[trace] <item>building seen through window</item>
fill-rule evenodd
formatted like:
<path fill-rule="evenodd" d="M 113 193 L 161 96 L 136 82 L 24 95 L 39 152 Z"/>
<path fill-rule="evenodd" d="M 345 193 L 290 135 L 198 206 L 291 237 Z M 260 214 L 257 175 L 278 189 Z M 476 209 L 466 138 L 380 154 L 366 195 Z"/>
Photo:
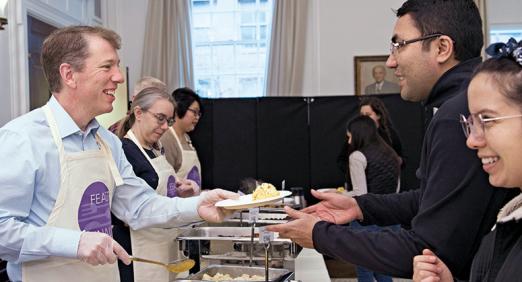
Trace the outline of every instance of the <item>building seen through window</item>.
<path fill-rule="evenodd" d="M 192 33 L 194 70 L 196 91 L 201 96 L 210 98 L 231 97 L 255 97 L 264 96 L 264 92 L 272 16 L 273 0 L 192 0 Z"/>
<path fill-rule="evenodd" d="M 490 43 L 502 42 L 506 42 L 512 37 L 516 39 L 518 41 L 522 40 L 522 26 L 492 26 L 489 31 L 490 37 Z"/>

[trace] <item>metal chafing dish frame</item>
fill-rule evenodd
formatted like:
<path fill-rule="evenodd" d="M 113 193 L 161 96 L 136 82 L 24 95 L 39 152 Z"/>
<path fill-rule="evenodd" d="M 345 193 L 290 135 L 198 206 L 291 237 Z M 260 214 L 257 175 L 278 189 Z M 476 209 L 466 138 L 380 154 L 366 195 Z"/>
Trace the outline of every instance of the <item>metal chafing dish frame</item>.
<path fill-rule="evenodd" d="M 190 229 L 186 229 L 175 239 L 179 242 L 180 250 L 185 250 L 187 241 L 226 241 L 231 243 L 234 247 L 229 250 L 236 250 L 234 246 L 250 245 L 250 256 L 245 252 L 246 256 L 237 256 L 231 255 L 232 252 L 204 255 L 200 251 L 199 257 L 211 263 L 216 263 L 229 262 L 245 264 L 249 261 L 251 266 L 254 261 L 260 262 L 265 258 L 253 254 L 254 246 L 261 245 L 257 236 L 252 241 L 252 227 L 214 227 L 199 227 Z M 270 243 L 272 247 L 270 253 L 271 261 L 275 263 L 271 266 L 279 265 L 287 269 L 294 270 L 294 260 L 297 254 L 297 246 L 290 239 L 275 237 Z M 255 235 L 259 234 L 259 228 L 254 228 Z M 279 256 L 274 256 L 274 252 L 278 252 Z"/>
<path fill-rule="evenodd" d="M 247 242 L 251 241 L 251 227 L 198 227 L 183 231 L 175 240 L 181 241 L 192 240 L 211 240 L 224 241 Z M 289 244 L 293 242 L 290 239 L 282 238 L 276 236 L 272 242 L 273 245 L 282 244 Z M 255 237 L 253 242 L 257 243 L 259 242 L 259 238 Z M 258 234 L 259 232 L 259 228 L 255 228 L 255 233 Z"/>

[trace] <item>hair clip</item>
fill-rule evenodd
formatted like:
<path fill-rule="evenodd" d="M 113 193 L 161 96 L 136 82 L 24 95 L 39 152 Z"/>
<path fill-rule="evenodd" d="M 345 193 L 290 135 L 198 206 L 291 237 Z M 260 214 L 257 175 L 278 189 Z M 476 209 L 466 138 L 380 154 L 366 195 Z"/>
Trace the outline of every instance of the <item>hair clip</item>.
<path fill-rule="evenodd" d="M 502 58 L 513 58 L 518 64 L 522 66 L 522 46 L 520 46 L 522 42 L 517 42 L 514 38 L 510 38 L 507 43 L 496 43 L 492 44 L 485 49 L 486 53 L 492 57 L 497 59 Z"/>

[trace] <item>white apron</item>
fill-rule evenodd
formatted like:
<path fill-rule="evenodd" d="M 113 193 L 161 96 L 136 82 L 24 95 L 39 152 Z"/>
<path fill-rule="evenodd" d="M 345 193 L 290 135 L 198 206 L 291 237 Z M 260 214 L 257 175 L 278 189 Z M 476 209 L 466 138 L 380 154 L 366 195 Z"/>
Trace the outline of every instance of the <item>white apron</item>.
<path fill-rule="evenodd" d="M 177 244 L 175 240 L 180 231 L 176 228 L 168 229 L 160 228 L 145 228 L 147 229 L 135 230 L 130 229 L 132 249 L 133 256 L 167 263 L 176 260 L 178 256 Z M 153 167 L 158 176 L 158 187 L 156 187 L 156 192 L 161 195 L 169 197 L 176 197 L 176 172 L 163 155 L 151 159 L 145 151 L 131 130 L 129 130 L 126 136 L 135 143 Z M 177 274 L 168 272 L 164 267 L 152 264 L 138 262 L 133 264 L 134 282 L 167 282 L 173 280 Z"/>
<path fill-rule="evenodd" d="M 51 226 L 81 231 L 102 232 L 112 236 L 112 231 L 110 206 L 115 187 L 124 184 L 112 157 L 110 149 L 96 133 L 96 140 L 101 150 L 94 150 L 70 153 L 65 152 L 55 119 L 47 104 L 43 109 L 59 153 L 61 172 L 61 183 L 55 204 L 48 219 L 46 226 Z M 26 262 L 22 264 L 22 278 L 23 282 L 44 281 L 69 281 L 82 282 L 103 281 L 120 282 L 117 263 L 98 266 L 93 266 L 77 259 L 58 257 L 50 257 L 42 260 Z"/>
<path fill-rule="evenodd" d="M 178 177 L 183 178 L 189 179 L 195 181 L 202 190 L 201 181 L 201 165 L 199 159 L 195 150 L 184 150 L 182 145 L 174 129 L 171 126 L 169 129 L 174 136 L 177 143 L 182 153 L 182 162 L 181 166 L 177 172 Z"/>

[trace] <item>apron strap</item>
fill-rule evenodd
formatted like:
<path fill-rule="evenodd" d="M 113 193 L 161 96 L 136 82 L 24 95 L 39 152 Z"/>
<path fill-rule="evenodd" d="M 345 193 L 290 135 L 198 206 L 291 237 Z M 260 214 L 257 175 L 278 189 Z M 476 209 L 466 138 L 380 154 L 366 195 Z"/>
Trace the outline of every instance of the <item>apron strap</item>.
<path fill-rule="evenodd" d="M 127 138 L 134 142 L 140 150 L 145 157 L 149 162 L 155 171 L 158 171 L 158 169 L 154 164 L 149 156 L 145 151 L 135 135 L 132 131 L 131 129 L 130 129 L 125 136 Z"/>
<path fill-rule="evenodd" d="M 108 159 L 109 168 L 113 177 L 115 184 L 116 187 L 120 186 L 124 184 L 124 182 L 118 169 L 114 159 L 112 155 L 112 153 L 111 149 L 107 145 L 101 138 L 97 132 L 95 136 L 95 137 L 103 152 L 103 153 Z"/>
<path fill-rule="evenodd" d="M 51 130 L 52 136 L 55 143 L 58 148 L 59 152 L 61 167 L 61 175 L 64 175 L 65 163 L 65 151 L 63 143 L 61 138 L 59 134 L 58 125 L 50 108 L 47 104 L 42 107 Z M 113 157 L 112 156 L 110 148 L 107 145 L 101 138 L 97 132 L 95 137 L 98 144 L 104 155 L 108 158 L 109 162 L 109 168 L 113 176 L 116 186 L 120 186 L 124 184 L 122 177 L 118 170 Z"/>
<path fill-rule="evenodd" d="M 58 127 L 57 128 L 57 123 L 51 110 L 49 106 L 47 104 L 42 107 L 46 117 L 49 126 L 52 134 L 53 139 L 58 148 L 60 157 L 64 155 L 64 148 L 62 140 L 60 137 Z"/>

